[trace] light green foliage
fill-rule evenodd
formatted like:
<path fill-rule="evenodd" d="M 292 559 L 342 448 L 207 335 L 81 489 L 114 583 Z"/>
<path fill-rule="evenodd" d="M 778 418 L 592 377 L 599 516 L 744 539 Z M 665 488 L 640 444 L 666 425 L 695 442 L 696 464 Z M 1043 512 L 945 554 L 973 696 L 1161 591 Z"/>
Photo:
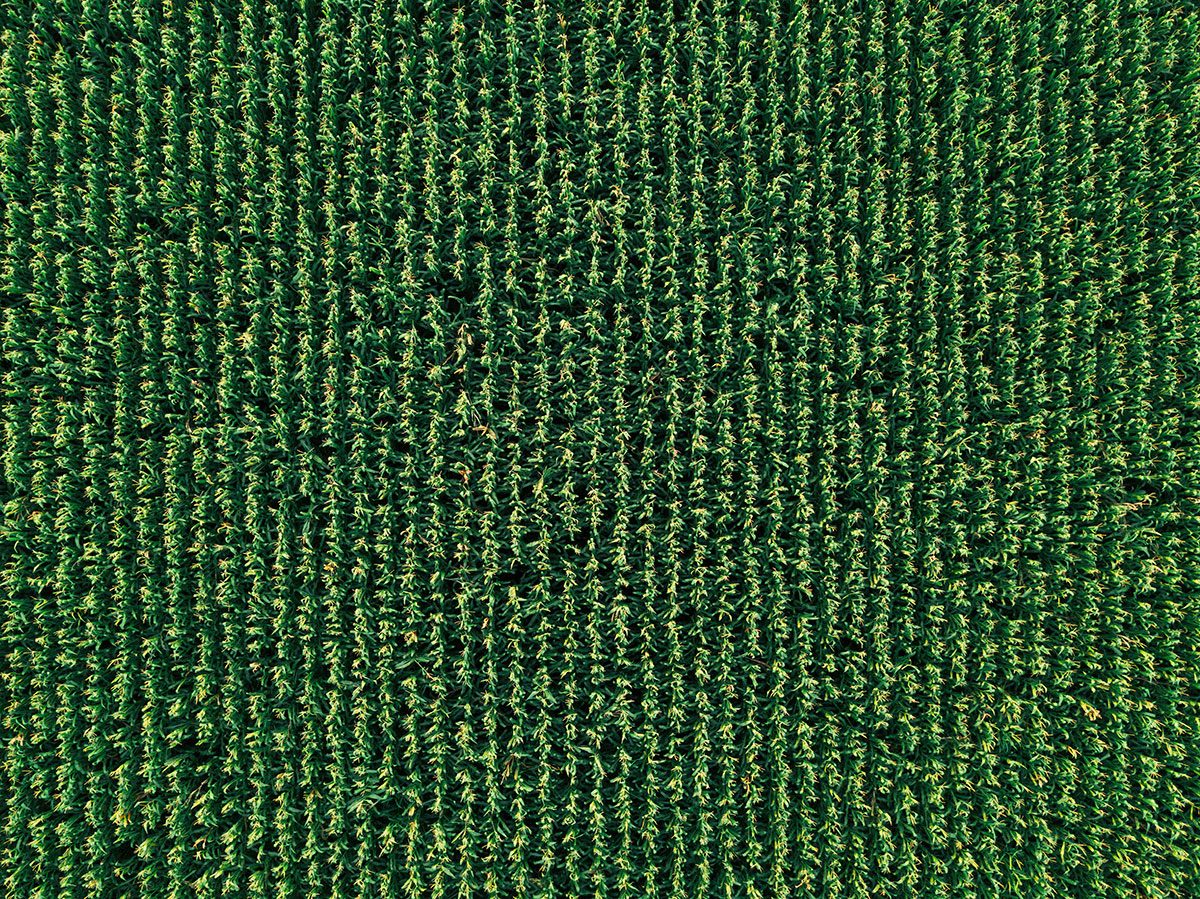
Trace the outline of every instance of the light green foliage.
<path fill-rule="evenodd" d="M 892 0 L 306 0 L 6 0 L 0 6 L 0 893 L 17 898 L 685 897 L 1196 897 L 1200 885 L 1200 10 L 1151 0 Z"/>

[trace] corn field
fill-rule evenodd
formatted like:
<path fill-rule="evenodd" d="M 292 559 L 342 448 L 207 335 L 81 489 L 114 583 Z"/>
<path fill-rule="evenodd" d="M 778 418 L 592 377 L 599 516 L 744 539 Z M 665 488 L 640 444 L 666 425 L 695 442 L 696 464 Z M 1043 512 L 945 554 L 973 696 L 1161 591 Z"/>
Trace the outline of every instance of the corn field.
<path fill-rule="evenodd" d="M 6 0 L 0 6 L 0 603 L 0 893 L 17 898 L 301 899 L 1057 897 L 1200 897 L 1200 4 L 1143 0 Z"/>

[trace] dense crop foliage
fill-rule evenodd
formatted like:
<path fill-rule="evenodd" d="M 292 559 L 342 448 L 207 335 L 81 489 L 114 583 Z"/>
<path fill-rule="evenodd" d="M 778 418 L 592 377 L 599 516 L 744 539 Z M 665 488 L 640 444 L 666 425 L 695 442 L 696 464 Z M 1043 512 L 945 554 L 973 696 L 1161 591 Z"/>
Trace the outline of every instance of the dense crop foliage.
<path fill-rule="evenodd" d="M 3 0 L 0 28 L 2 435 L 0 439 L 0 882 L 11 897 L 865 897 L 1197 897 L 1200 879 L 1200 6 L 1151 0 L 676 0 L 305 0 Z"/>

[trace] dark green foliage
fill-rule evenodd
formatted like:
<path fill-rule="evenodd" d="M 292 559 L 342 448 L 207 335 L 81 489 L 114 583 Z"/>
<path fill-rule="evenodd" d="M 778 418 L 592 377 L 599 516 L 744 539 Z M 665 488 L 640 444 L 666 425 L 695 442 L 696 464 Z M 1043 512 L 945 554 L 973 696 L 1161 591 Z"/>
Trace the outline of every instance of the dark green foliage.
<path fill-rule="evenodd" d="M 0 876 L 6 897 L 823 897 L 1193 897 L 1200 893 L 1200 15 L 1190 3 L 688 0 L 277 2 L 273 0 L 7 0 L 0 8 L 0 394 L 0 754 Z"/>

